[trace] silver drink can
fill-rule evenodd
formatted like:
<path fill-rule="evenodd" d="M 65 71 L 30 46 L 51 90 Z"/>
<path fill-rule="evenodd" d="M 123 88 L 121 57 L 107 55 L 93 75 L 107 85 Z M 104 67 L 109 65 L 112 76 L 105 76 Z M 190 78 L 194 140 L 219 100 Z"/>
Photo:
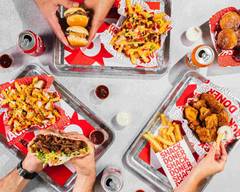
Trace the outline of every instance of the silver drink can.
<path fill-rule="evenodd" d="M 103 174 L 101 180 L 101 185 L 103 189 L 107 192 L 118 192 L 122 189 L 123 185 L 123 180 L 122 173 L 120 169 L 115 167 L 109 166 L 110 167 L 105 168 L 103 172 Z"/>

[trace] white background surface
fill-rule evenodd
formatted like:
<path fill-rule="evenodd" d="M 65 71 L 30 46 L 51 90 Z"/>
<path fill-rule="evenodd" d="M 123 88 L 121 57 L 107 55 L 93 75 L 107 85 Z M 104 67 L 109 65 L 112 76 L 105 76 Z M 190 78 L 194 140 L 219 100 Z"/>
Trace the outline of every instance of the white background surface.
<path fill-rule="evenodd" d="M 171 82 L 176 82 L 186 69 L 182 63 L 175 65 L 189 50 L 200 42 L 188 47 L 182 43 L 181 36 L 185 30 L 192 26 L 200 26 L 208 20 L 210 16 L 222 8 L 230 6 L 240 6 L 240 0 L 176 0 L 172 2 L 172 18 L 174 26 L 171 32 L 170 53 L 170 66 L 169 73 L 158 80 L 130 79 L 121 79 L 66 77 L 57 77 L 57 79 L 101 118 L 112 128 L 116 135 L 116 139 L 111 147 L 99 161 L 97 165 L 98 172 L 108 165 L 112 164 L 118 166 L 123 170 L 124 178 L 124 185 L 123 192 L 134 192 L 138 189 L 142 189 L 148 192 L 158 191 L 150 187 L 148 183 L 137 177 L 123 166 L 122 161 L 122 156 L 146 122 L 172 87 Z M 0 0 L 0 52 L 16 44 L 17 35 L 24 29 L 30 29 L 44 36 L 51 33 L 51 31 L 32 0 Z M 215 176 L 205 191 L 210 192 L 234 192 L 239 190 L 240 170 L 240 149 L 238 146 L 233 153 L 230 155 L 224 172 Z M 220 69 L 215 65 L 210 68 L 205 74 L 217 84 L 228 88 L 232 90 L 236 96 L 240 97 L 240 83 L 239 68 L 229 69 Z M 89 99 L 90 91 L 100 84 L 106 84 L 110 89 L 110 98 L 98 105 L 92 103 Z M 0 176 L 4 175 L 16 165 L 17 161 L 0 146 Z M 120 111 L 125 111 L 130 113 L 132 117 L 131 125 L 119 131 L 112 123 L 112 118 Z M 26 57 L 19 57 L 18 60 L 25 64 L 37 62 L 45 65 L 45 69 L 49 70 L 46 65 L 52 63 L 51 52 L 38 58 Z M 25 191 L 43 192 L 44 191 L 52 191 L 43 184 L 33 181 Z M 0 83 L 8 81 L 18 73 L 20 69 L 18 68 L 9 72 L 0 71 Z M 52 36 L 48 37 L 49 43 L 54 37 Z M 47 43 L 48 48 L 51 49 L 51 44 Z M 94 191 L 101 192 L 100 187 Z"/>

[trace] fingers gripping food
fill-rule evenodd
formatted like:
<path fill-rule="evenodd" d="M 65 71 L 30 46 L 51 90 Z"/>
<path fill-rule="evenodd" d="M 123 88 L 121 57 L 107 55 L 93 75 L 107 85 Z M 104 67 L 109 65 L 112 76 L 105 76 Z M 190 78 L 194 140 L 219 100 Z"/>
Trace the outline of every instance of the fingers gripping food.
<path fill-rule="evenodd" d="M 39 127 L 55 124 L 60 117 L 59 111 L 55 108 L 54 104 L 59 101 L 60 101 L 60 97 L 57 92 L 50 92 L 44 89 L 45 87 L 45 83 L 47 83 L 42 80 L 40 80 L 36 77 L 32 79 L 32 83 L 28 85 L 15 83 L 14 86 L 16 88 L 9 88 L 1 91 L 1 95 L 3 96 L 1 103 L 0 102 L 1 106 L 7 105 L 7 113 L 8 117 L 7 124 L 13 132 L 19 132 L 32 126 L 41 126 Z"/>
<path fill-rule="evenodd" d="M 113 48 L 119 52 L 123 52 L 127 57 L 130 57 L 131 62 L 135 65 L 138 59 L 142 62 L 147 63 L 150 61 L 150 57 L 154 52 L 160 48 L 161 44 L 161 35 L 165 34 L 168 30 L 169 24 L 170 26 L 170 21 L 166 17 L 166 13 L 159 13 L 157 14 L 151 13 L 143 9 L 140 4 L 135 4 L 137 5 L 132 6 L 130 0 L 127 0 L 126 3 L 127 18 L 126 18 L 117 34 L 113 37 L 110 43 L 113 47 Z"/>
<path fill-rule="evenodd" d="M 31 153 L 32 153 L 40 160 L 46 165 L 47 164 L 50 166 L 55 166 L 63 164 L 71 159 L 75 157 L 83 157 L 93 152 L 93 147 L 87 143 L 87 142 L 80 138 L 78 133 L 74 132 L 70 133 L 62 133 L 50 130 L 43 130 L 45 131 L 40 131 L 40 133 L 29 143 L 28 148 Z"/>
<path fill-rule="evenodd" d="M 66 31 L 66 35 L 69 43 L 70 43 L 71 46 L 76 47 L 82 47 L 87 45 L 88 44 L 88 40 L 87 39 L 89 35 L 89 33 L 87 29 L 85 28 L 88 24 L 89 17 L 88 19 L 87 13 L 83 8 L 77 7 L 67 9 L 64 13 L 64 16 L 66 19 L 69 26 Z"/>
<path fill-rule="evenodd" d="M 158 135 L 153 135 L 152 133 L 148 132 L 146 132 L 143 136 L 143 138 L 147 140 L 150 144 L 151 147 L 155 153 L 159 152 L 169 147 L 182 140 L 182 137 L 179 124 L 169 121 L 165 115 L 166 114 L 162 114 L 160 115 L 161 121 L 161 128 L 160 126 Z"/>
<path fill-rule="evenodd" d="M 216 141 L 218 128 L 221 126 L 228 125 L 229 120 L 229 116 L 223 105 L 219 102 L 217 101 L 215 97 L 210 94 L 206 93 L 203 93 L 196 99 L 189 103 L 189 105 L 185 106 L 183 113 L 184 113 L 184 118 L 187 119 L 189 127 L 194 131 L 195 131 L 199 138 L 201 142 L 211 142 Z"/>
<path fill-rule="evenodd" d="M 89 43 L 88 42 L 87 38 L 89 34 L 87 30 L 84 28 L 80 26 L 71 26 L 73 27 L 68 27 L 67 30 L 67 38 L 70 44 L 75 47 L 80 47 L 85 46 Z"/>
<path fill-rule="evenodd" d="M 89 19 L 86 12 L 83 8 L 78 7 L 75 7 L 67 9 L 64 13 L 64 18 L 65 16 L 68 25 L 71 26 L 79 26 L 86 27 L 88 23 Z"/>
<path fill-rule="evenodd" d="M 217 134 L 218 132 L 218 136 L 216 142 L 218 146 L 220 145 L 221 141 L 230 141 L 233 137 L 233 133 L 231 127 L 227 126 L 223 126 L 219 128 Z"/>

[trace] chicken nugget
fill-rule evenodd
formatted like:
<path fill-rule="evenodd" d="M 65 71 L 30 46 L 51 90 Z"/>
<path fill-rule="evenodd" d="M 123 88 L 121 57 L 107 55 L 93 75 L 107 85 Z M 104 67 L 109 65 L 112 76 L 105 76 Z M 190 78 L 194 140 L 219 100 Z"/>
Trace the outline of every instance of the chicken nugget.
<path fill-rule="evenodd" d="M 224 110 L 223 110 L 216 116 L 218 116 L 218 120 L 219 126 L 221 126 L 228 125 L 229 121 L 229 117 L 228 113 Z"/>
<path fill-rule="evenodd" d="M 192 106 L 197 109 L 199 110 L 201 107 L 207 107 L 206 102 L 207 101 L 200 99 L 202 100 L 199 100 L 195 102 L 193 102 Z"/>
<path fill-rule="evenodd" d="M 197 120 L 198 112 L 198 110 L 190 106 L 186 106 L 184 109 L 183 114 L 184 114 L 184 118 L 188 120 L 189 122 L 193 122 Z"/>
<path fill-rule="evenodd" d="M 204 93 L 202 94 L 201 95 L 201 99 L 205 100 L 207 105 L 208 105 L 213 113 L 217 113 L 217 114 L 221 112 L 224 108 L 223 104 L 222 104 L 216 100 L 216 98 L 212 95 L 208 93 Z"/>
<path fill-rule="evenodd" d="M 212 137 L 209 129 L 204 128 L 206 127 L 201 127 L 199 126 L 196 130 L 196 132 L 198 136 L 200 141 L 202 142 L 206 142 L 208 143 L 212 141 Z"/>
<path fill-rule="evenodd" d="M 217 114 L 211 114 L 211 115 L 206 117 L 204 123 L 205 121 L 206 128 L 209 129 L 215 128 L 218 127 L 218 119 Z"/>
<path fill-rule="evenodd" d="M 200 113 L 199 117 L 202 122 L 207 116 L 209 116 L 211 114 L 211 110 L 205 107 L 201 107 L 199 111 Z"/>

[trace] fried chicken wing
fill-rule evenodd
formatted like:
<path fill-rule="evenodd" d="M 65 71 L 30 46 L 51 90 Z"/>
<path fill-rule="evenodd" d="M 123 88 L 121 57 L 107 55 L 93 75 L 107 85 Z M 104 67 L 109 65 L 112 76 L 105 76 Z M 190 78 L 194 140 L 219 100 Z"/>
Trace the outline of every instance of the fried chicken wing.
<path fill-rule="evenodd" d="M 197 120 L 198 112 L 196 109 L 190 106 L 188 106 L 184 108 L 184 115 L 186 119 L 190 122 L 193 122 Z"/>
<path fill-rule="evenodd" d="M 218 119 L 217 114 L 213 114 L 211 115 L 206 117 L 204 123 L 205 121 L 206 128 L 209 129 L 215 128 L 218 127 Z"/>
<path fill-rule="evenodd" d="M 199 117 L 202 122 L 207 116 L 209 116 L 211 114 L 211 110 L 205 107 L 201 107 L 199 111 L 200 112 L 200 116 Z"/>
<path fill-rule="evenodd" d="M 197 109 L 200 109 L 202 107 L 207 107 L 205 100 L 200 100 L 202 99 L 198 100 L 194 102 L 193 102 L 192 106 Z"/>
<path fill-rule="evenodd" d="M 224 108 L 223 104 L 222 104 L 216 100 L 216 98 L 212 95 L 208 93 L 204 93 L 202 94 L 201 95 L 201 99 L 205 100 L 207 105 L 208 105 L 213 113 L 217 113 L 217 114 L 221 112 Z"/>
<path fill-rule="evenodd" d="M 211 135 L 210 130 L 203 127 L 199 127 L 196 129 L 196 133 L 197 133 L 200 140 L 200 141 L 205 142 L 211 142 Z"/>
<path fill-rule="evenodd" d="M 229 117 L 228 113 L 224 110 L 222 111 L 218 114 L 218 120 L 219 126 L 221 126 L 228 125 L 229 121 Z"/>
<path fill-rule="evenodd" d="M 229 121 L 229 115 L 222 104 L 212 95 L 208 93 L 202 93 L 199 98 L 197 98 L 189 103 L 184 109 L 184 118 L 187 119 L 189 128 L 193 130 L 198 136 L 199 140 L 202 142 L 212 142 L 216 140 L 217 136 L 217 132 L 219 127 L 225 125 L 227 125 Z"/>

